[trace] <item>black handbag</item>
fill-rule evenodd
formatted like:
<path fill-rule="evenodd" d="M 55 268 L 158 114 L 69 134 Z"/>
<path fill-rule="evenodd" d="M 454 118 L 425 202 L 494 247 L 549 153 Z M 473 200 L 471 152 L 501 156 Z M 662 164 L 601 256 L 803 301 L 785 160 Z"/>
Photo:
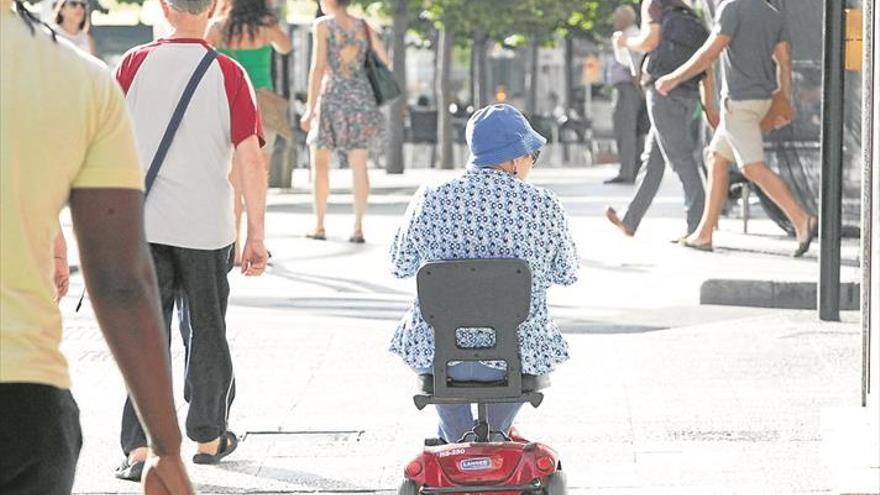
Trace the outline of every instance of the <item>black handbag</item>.
<path fill-rule="evenodd" d="M 366 22 L 362 20 L 368 44 L 368 48 L 365 59 L 365 68 L 366 74 L 376 99 L 377 105 L 382 106 L 402 95 L 402 91 L 395 78 L 392 72 L 379 58 L 373 49 L 370 28 Z"/>

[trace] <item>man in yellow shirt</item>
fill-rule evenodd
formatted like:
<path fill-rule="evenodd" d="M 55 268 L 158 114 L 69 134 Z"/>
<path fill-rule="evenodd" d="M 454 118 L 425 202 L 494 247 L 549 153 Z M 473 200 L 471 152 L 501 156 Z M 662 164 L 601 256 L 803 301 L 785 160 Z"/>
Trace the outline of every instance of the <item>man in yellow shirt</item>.
<path fill-rule="evenodd" d="M 63 329 L 53 282 L 53 241 L 58 231 L 58 214 L 69 201 L 80 249 L 83 271 L 101 329 L 122 371 L 150 437 L 153 456 L 144 474 L 145 487 L 153 493 L 192 494 L 180 456 L 181 434 L 175 416 L 168 359 L 153 265 L 143 233 L 143 178 L 122 93 L 104 65 L 57 37 L 18 4 L 14 10 L 10 0 L 0 0 L 0 225 L 0 450 L 0 494 L 70 494 L 82 439 L 76 405 L 70 393 L 67 363 L 59 350 Z"/>

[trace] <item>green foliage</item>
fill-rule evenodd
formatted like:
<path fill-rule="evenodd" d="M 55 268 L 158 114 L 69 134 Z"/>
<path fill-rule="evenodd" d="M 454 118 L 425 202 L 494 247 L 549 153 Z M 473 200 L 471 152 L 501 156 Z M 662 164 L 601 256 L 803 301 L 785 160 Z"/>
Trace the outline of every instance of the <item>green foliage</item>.
<path fill-rule="evenodd" d="M 459 43 L 466 43 L 475 31 L 482 31 L 492 40 L 512 46 L 518 46 L 533 39 L 542 44 L 554 43 L 561 35 L 587 36 L 597 39 L 608 37 L 613 30 L 612 13 L 619 5 L 628 4 L 638 7 L 639 0 L 434 0 L 425 4 L 427 8 L 423 16 L 434 23 L 437 28 L 445 27 L 453 30 Z"/>
<path fill-rule="evenodd" d="M 615 9 L 622 5 L 631 5 L 638 13 L 640 0 L 617 0 L 613 1 L 591 0 L 579 0 L 572 3 L 578 4 L 572 10 L 564 30 L 569 34 L 577 36 L 586 36 L 596 40 L 608 38 L 614 31 L 612 16 Z"/>
<path fill-rule="evenodd" d="M 408 32 L 418 35 L 422 42 L 417 44 L 422 47 L 429 47 L 430 43 L 433 38 L 434 24 L 425 16 L 425 7 L 429 2 L 429 0 L 403 0 L 407 2 L 409 31 Z M 352 3 L 361 7 L 366 12 L 371 15 L 377 15 L 385 17 L 392 17 L 394 8 L 399 0 L 354 0 Z"/>

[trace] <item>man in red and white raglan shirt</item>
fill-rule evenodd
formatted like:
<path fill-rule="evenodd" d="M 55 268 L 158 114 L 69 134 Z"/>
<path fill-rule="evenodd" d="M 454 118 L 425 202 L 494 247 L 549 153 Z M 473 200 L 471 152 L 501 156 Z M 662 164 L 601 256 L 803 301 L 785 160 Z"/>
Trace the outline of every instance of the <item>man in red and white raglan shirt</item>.
<path fill-rule="evenodd" d="M 177 303 L 187 349 L 186 360 L 185 397 L 189 403 L 186 427 L 188 437 L 198 443 L 194 463 L 214 464 L 234 450 L 239 439 L 227 428 L 229 410 L 235 394 L 235 380 L 226 336 L 225 315 L 229 292 L 227 276 L 233 265 L 234 228 L 232 187 L 229 180 L 233 157 L 240 164 L 248 224 L 241 269 L 245 275 L 258 276 L 265 270 L 268 254 L 264 244 L 264 220 L 266 193 L 266 169 L 260 148 L 264 142 L 254 91 L 242 67 L 220 54 L 211 63 L 196 88 L 145 203 L 145 226 L 156 269 L 166 328 L 170 332 L 173 307 Z M 202 39 L 215 7 L 215 0 L 162 0 L 163 11 L 173 30 L 169 37 L 128 51 L 115 74 L 124 91 L 133 117 L 141 161 L 148 168 L 183 92 L 206 53 L 213 48 Z M 129 399 L 123 414 L 121 442 L 126 458 L 115 475 L 123 479 L 138 480 L 147 454 L 147 440 Z"/>

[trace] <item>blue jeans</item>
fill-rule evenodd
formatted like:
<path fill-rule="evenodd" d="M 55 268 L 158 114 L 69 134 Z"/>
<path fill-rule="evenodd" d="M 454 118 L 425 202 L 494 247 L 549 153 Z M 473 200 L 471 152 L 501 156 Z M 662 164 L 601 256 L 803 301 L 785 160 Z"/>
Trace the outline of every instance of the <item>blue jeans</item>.
<path fill-rule="evenodd" d="M 450 443 L 456 442 L 466 433 L 473 429 L 475 419 L 471 404 L 460 404 L 458 405 L 435 405 L 439 419 L 438 433 L 440 438 Z M 448 373 L 450 378 L 457 381 L 497 381 L 505 378 L 506 371 L 489 367 L 479 362 L 462 362 L 449 366 Z M 516 415 L 522 406 L 522 403 L 500 403 L 488 405 L 488 420 L 492 430 L 508 432 Z M 415 370 L 419 374 L 433 374 L 433 368 Z"/>

